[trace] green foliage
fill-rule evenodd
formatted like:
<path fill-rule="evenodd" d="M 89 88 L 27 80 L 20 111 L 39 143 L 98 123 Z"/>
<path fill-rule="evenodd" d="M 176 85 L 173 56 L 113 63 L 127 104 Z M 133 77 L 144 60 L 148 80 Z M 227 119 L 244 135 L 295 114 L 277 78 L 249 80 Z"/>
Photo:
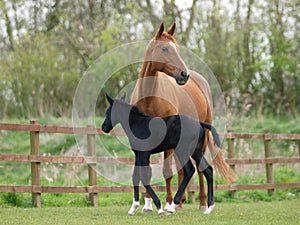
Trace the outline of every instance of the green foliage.
<path fill-rule="evenodd" d="M 7 206 L 12 207 L 12 206 L 19 207 L 31 207 L 31 199 L 29 194 L 19 193 L 1 193 L 0 196 L 0 204 L 3 208 L 3 206 Z"/>
<path fill-rule="evenodd" d="M 145 39 L 151 39 L 162 20 L 168 28 L 175 21 L 177 25 L 175 37 L 179 44 L 186 46 L 202 58 L 215 74 L 226 97 L 230 99 L 227 106 L 239 112 L 246 106 L 251 105 L 249 112 L 258 114 L 271 113 L 278 115 L 287 115 L 292 119 L 299 114 L 300 103 L 298 96 L 300 83 L 299 76 L 299 11 L 295 0 L 280 2 L 275 0 L 249 1 L 242 4 L 238 1 L 194 1 L 183 6 L 182 2 L 170 1 L 157 2 L 140 0 L 133 2 L 128 0 L 118 1 L 104 1 L 98 4 L 93 1 L 56 1 L 52 2 L 37 0 L 35 4 L 25 4 L 24 0 L 0 3 L 0 12 L 3 27 L 0 39 L 0 106 L 0 117 L 33 117 L 49 115 L 54 116 L 71 116 L 72 102 L 78 82 L 88 68 L 98 57 L 119 45 Z M 124 86 L 137 77 L 139 71 L 139 66 L 117 72 L 106 84 L 105 89 L 118 93 Z M 104 98 L 100 95 L 98 100 L 97 109 L 100 116 L 105 105 Z M 106 69 L 115 61 L 105 62 Z M 190 60 L 185 59 L 187 66 Z M 125 57 L 120 55 L 120 61 Z"/>

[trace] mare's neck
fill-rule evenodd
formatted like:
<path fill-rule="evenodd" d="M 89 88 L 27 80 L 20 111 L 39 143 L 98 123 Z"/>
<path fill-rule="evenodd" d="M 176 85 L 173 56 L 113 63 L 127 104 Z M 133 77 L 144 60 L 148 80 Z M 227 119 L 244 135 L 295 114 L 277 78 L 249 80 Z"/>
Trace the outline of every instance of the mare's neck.
<path fill-rule="evenodd" d="M 157 71 L 153 69 L 152 64 L 152 62 L 150 61 L 144 61 L 142 65 L 142 67 L 140 73 L 140 78 L 150 77 L 151 76 L 155 76 L 157 75 Z"/>
<path fill-rule="evenodd" d="M 150 96 L 156 96 L 159 86 L 158 72 L 157 71 L 153 69 L 151 61 L 144 61 L 142 67 L 137 85 L 138 90 L 137 95 L 139 96 L 136 96 L 139 100 Z"/>

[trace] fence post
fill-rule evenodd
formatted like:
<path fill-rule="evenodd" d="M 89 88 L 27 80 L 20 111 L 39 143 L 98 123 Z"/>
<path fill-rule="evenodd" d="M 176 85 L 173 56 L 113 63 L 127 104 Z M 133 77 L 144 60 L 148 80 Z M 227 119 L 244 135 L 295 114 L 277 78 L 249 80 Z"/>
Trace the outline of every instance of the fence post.
<path fill-rule="evenodd" d="M 298 140 L 298 156 L 300 159 L 300 140 Z M 300 168 L 300 163 L 299 166 Z"/>
<path fill-rule="evenodd" d="M 95 187 L 97 184 L 96 164 L 95 162 L 94 162 L 90 163 L 88 163 L 88 172 L 89 186 Z M 96 149 L 95 134 L 87 134 L 87 142 L 88 152 L 88 156 L 95 157 L 96 155 Z M 98 205 L 98 196 L 96 192 L 91 192 L 93 193 L 89 193 L 89 199 L 91 203 L 94 207 L 97 207 Z M 91 130 L 95 127 L 90 125 L 87 127 Z M 92 161 L 94 161 L 93 159 Z"/>
<path fill-rule="evenodd" d="M 264 133 L 264 141 L 265 157 L 266 159 L 272 157 L 271 148 L 271 137 L 270 132 L 269 130 L 265 130 Z M 273 167 L 272 163 L 266 163 L 266 169 L 267 183 L 272 184 L 274 183 L 273 171 Z M 273 195 L 274 193 L 274 189 L 269 189 L 268 192 L 269 195 Z"/>
<path fill-rule="evenodd" d="M 228 151 L 228 159 L 233 159 L 235 158 L 234 143 L 234 131 L 232 130 L 228 130 L 229 138 L 227 139 Z M 234 198 L 236 194 L 236 191 L 231 191 L 229 192 L 232 198 Z M 230 167 L 234 172 L 235 170 L 235 165 L 233 164 L 231 164 Z"/>
<path fill-rule="evenodd" d="M 32 177 L 31 182 L 33 191 L 35 186 L 40 186 L 40 162 L 32 162 L 31 165 L 31 175 Z M 31 131 L 30 134 L 30 142 L 31 150 L 30 154 L 33 155 L 39 156 L 40 152 L 39 145 L 39 132 L 37 131 Z M 32 193 L 32 205 L 37 207 L 41 207 L 41 193 Z M 32 120 L 31 119 L 30 124 L 36 125 L 40 125 L 39 124 L 38 120 Z"/>

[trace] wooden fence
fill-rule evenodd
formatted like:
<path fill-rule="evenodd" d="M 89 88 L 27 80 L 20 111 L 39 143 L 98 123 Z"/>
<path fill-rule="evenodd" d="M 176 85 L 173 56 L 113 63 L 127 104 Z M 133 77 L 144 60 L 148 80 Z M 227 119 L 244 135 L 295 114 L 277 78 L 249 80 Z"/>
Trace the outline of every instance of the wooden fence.
<path fill-rule="evenodd" d="M 41 193 L 89 193 L 90 200 L 93 206 L 98 206 L 98 200 L 97 193 L 104 192 L 133 192 L 132 186 L 97 186 L 97 175 L 93 167 L 96 163 L 133 163 L 133 159 L 119 158 L 96 157 L 96 148 L 95 135 L 99 135 L 103 134 L 100 129 L 89 126 L 85 128 L 79 127 L 73 127 L 51 126 L 40 125 L 37 121 L 30 121 L 30 124 L 0 124 L 0 130 L 23 131 L 28 131 L 30 134 L 30 155 L 4 154 L 0 154 L 0 161 L 24 162 L 31 163 L 31 186 L 4 185 L 0 186 L 0 192 L 23 192 L 32 193 L 32 202 L 33 206 L 41 207 Z M 214 190 L 221 191 L 229 191 L 233 194 L 237 191 L 244 190 L 267 189 L 270 194 L 274 193 L 274 189 L 287 188 L 300 188 L 300 182 L 292 183 L 274 183 L 273 170 L 273 164 L 279 163 L 288 164 L 296 164 L 300 163 L 300 134 L 272 134 L 266 130 L 263 134 L 238 134 L 231 131 L 225 134 L 220 135 L 227 140 L 228 148 L 228 157 L 227 162 L 234 170 L 236 165 L 255 164 L 265 164 L 266 170 L 267 184 L 243 184 L 221 185 L 216 185 Z M 84 164 L 88 164 L 88 186 L 74 187 L 42 186 L 40 180 L 40 167 L 41 163 L 56 163 L 71 164 L 75 163 Z M 42 132 L 68 134 L 79 134 L 87 136 L 88 156 L 46 156 L 40 155 L 39 133 Z M 260 140 L 264 142 L 265 157 L 254 159 L 235 159 L 234 142 L 237 139 L 243 139 Z M 291 158 L 277 158 L 272 156 L 271 144 L 271 140 L 296 140 L 298 144 L 298 150 L 299 156 Z M 198 191 L 198 186 L 192 185 L 188 186 L 187 190 L 191 197 L 195 191 Z M 154 191 L 165 191 L 165 186 L 153 186 Z M 173 186 L 173 190 L 176 191 L 177 187 Z"/>

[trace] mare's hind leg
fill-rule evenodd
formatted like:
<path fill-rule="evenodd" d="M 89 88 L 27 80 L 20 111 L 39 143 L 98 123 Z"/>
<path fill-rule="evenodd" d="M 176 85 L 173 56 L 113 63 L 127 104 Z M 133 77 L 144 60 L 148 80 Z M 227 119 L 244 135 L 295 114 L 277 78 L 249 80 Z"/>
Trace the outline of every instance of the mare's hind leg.
<path fill-rule="evenodd" d="M 199 181 L 199 196 L 200 203 L 199 210 L 205 211 L 207 208 L 206 197 L 207 199 L 206 191 L 204 183 L 204 176 L 202 170 L 197 165 L 197 170 Z M 205 140 L 203 141 L 203 145 L 201 149 L 202 152 L 203 153 L 197 157 L 202 157 L 202 155 L 204 155 L 205 152 L 208 144 L 208 136 L 209 130 L 205 129 Z"/>
<path fill-rule="evenodd" d="M 207 208 L 206 198 L 207 198 L 204 182 L 204 177 L 203 173 L 199 168 L 197 165 L 197 170 L 199 181 L 199 197 L 198 195 L 200 202 L 199 210 L 201 210 L 205 211 Z"/>

